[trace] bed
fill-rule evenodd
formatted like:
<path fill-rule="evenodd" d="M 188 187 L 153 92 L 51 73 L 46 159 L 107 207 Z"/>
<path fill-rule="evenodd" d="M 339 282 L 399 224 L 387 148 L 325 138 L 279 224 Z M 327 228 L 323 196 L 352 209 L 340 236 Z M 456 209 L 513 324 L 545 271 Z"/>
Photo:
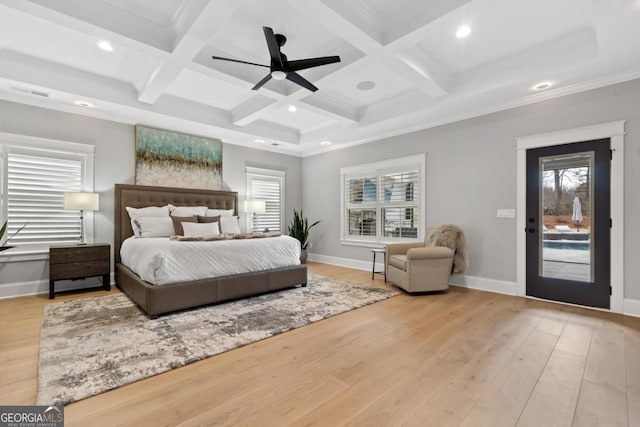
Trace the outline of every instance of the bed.
<path fill-rule="evenodd" d="M 259 294 L 301 285 L 306 286 L 307 280 L 307 265 L 300 264 L 283 267 L 174 283 L 158 286 L 141 279 L 139 275 L 123 264 L 121 258 L 121 249 L 124 241 L 134 234 L 126 207 L 138 208 L 171 204 L 177 206 L 206 206 L 212 209 L 232 209 L 237 213 L 237 192 L 115 184 L 114 211 L 115 232 L 114 241 L 115 276 L 116 284 L 152 318 L 165 313 Z"/>

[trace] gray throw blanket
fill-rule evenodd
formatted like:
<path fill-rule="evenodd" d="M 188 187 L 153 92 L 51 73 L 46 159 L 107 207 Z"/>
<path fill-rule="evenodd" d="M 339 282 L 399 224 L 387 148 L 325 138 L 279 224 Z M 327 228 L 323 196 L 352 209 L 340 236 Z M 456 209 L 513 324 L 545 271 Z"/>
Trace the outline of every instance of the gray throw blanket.
<path fill-rule="evenodd" d="M 170 236 L 169 240 L 176 241 L 216 241 L 223 240 L 246 239 L 264 238 L 273 237 L 277 237 L 282 234 L 279 232 L 268 232 L 264 233 L 247 233 L 225 234 L 212 235 L 194 236 Z"/>
<path fill-rule="evenodd" d="M 426 246 L 443 246 L 453 250 L 455 252 L 452 272 L 457 273 L 464 273 L 468 267 L 468 260 L 465 235 L 462 229 L 456 225 L 448 224 L 440 225 L 434 228 L 425 241 Z"/>

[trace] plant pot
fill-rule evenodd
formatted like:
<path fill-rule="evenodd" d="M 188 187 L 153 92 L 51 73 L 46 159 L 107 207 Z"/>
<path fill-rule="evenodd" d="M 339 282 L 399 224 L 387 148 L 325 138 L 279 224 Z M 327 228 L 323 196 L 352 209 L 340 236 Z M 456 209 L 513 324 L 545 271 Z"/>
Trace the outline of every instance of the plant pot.
<path fill-rule="evenodd" d="M 308 257 L 307 249 L 302 249 L 301 252 L 300 256 L 300 260 L 301 264 L 306 264 L 307 262 L 307 255 Z"/>

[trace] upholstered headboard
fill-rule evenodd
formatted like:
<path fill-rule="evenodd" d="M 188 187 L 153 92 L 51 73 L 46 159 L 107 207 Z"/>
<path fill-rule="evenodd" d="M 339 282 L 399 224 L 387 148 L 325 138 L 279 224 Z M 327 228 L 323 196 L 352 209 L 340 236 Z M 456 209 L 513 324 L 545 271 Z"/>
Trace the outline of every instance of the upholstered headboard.
<path fill-rule="evenodd" d="M 114 219 L 115 234 L 114 239 L 114 256 L 116 264 L 120 262 L 120 248 L 123 241 L 134 234 L 126 208 L 131 207 L 137 208 L 151 206 L 163 206 L 170 203 L 176 206 L 206 206 L 212 209 L 233 209 L 237 215 L 237 192 L 163 187 L 116 184 L 114 206 L 115 206 Z"/>

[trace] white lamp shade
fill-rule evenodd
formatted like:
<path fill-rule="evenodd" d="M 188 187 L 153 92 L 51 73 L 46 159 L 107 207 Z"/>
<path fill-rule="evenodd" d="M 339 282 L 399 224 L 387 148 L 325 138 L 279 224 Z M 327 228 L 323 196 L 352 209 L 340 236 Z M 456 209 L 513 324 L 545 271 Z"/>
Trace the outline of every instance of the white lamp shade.
<path fill-rule="evenodd" d="M 264 200 L 246 200 L 244 203 L 244 208 L 245 212 L 250 213 L 265 213 L 266 209 L 266 205 Z"/>
<path fill-rule="evenodd" d="M 94 211 L 99 209 L 99 193 L 77 192 L 65 192 L 64 195 L 64 209 L 73 210 Z"/>

